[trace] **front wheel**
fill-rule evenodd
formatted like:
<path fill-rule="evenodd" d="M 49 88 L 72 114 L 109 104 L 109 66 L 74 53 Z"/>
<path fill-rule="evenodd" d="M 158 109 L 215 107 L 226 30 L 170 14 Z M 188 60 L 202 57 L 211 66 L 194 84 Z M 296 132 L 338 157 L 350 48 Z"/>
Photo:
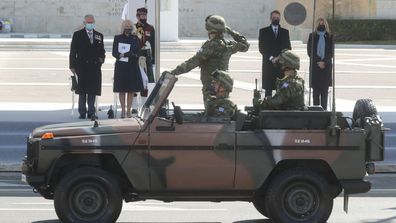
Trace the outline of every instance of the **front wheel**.
<path fill-rule="evenodd" d="M 86 223 L 90 222 L 103 223 L 108 223 L 115 222 L 119 216 L 122 206 L 122 197 L 121 192 L 116 180 L 109 174 L 101 169 L 89 167 L 85 167 L 76 169 L 62 178 L 55 191 L 54 198 L 54 202 L 55 210 L 60 220 L 66 223 L 73 222 Z"/>
<path fill-rule="evenodd" d="M 269 186 L 266 192 L 265 202 L 269 217 L 279 223 L 323 223 L 327 221 L 331 213 L 333 205 L 333 199 L 330 194 L 330 188 L 326 180 L 317 173 L 305 168 L 295 168 L 283 172 L 276 176 Z"/>

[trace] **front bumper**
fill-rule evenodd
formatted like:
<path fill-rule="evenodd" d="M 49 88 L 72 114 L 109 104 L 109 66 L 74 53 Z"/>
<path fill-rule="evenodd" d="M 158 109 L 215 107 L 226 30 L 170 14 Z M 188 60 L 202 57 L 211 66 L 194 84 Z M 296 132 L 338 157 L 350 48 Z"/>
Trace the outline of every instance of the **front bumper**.
<path fill-rule="evenodd" d="M 347 194 L 353 194 L 364 193 L 368 192 L 371 188 L 371 183 L 367 181 L 361 180 L 343 180 L 340 182 L 344 190 L 344 193 Z"/>
<path fill-rule="evenodd" d="M 35 175 L 34 172 L 33 168 L 33 164 L 26 159 L 24 159 L 22 165 L 22 181 L 23 181 L 34 187 L 36 187 L 45 184 L 46 180 L 46 177 L 41 175 Z"/>

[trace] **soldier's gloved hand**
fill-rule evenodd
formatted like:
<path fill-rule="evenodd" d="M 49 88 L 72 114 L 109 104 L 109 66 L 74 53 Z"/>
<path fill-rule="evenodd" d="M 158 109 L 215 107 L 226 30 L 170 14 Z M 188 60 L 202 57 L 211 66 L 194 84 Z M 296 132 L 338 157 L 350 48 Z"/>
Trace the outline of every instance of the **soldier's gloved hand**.
<path fill-rule="evenodd" d="M 230 34 L 234 33 L 230 27 L 226 26 L 225 29 L 226 33 L 232 35 Z"/>
<path fill-rule="evenodd" d="M 162 74 L 163 75 L 169 74 L 173 75 L 171 72 L 167 71 L 163 71 Z"/>
<path fill-rule="evenodd" d="M 259 108 L 262 102 L 261 99 L 257 98 L 253 98 L 253 107 L 255 108 Z"/>

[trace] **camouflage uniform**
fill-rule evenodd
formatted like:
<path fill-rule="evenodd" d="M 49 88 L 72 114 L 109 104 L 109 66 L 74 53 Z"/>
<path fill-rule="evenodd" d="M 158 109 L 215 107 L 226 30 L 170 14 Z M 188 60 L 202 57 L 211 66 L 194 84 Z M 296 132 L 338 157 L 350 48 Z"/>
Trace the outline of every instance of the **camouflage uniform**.
<path fill-rule="evenodd" d="M 224 91 L 222 92 L 222 96 L 219 95 L 218 92 L 212 91 L 208 91 L 210 94 L 206 100 L 206 106 L 204 115 L 212 117 L 219 117 L 231 119 L 235 114 L 236 109 L 237 111 L 237 107 L 229 98 L 229 93 L 232 92 L 233 84 L 233 80 L 226 71 L 216 70 L 210 75 L 213 79 L 210 85 L 217 83 L 222 86 Z"/>
<path fill-rule="evenodd" d="M 294 70 L 292 74 L 286 75 L 283 79 L 279 79 L 275 82 L 277 87 L 276 94 L 272 97 L 267 97 L 261 104 L 261 109 L 291 110 L 302 110 L 305 108 L 304 99 L 304 80 L 297 76 L 297 71 L 295 70 L 300 68 L 300 61 L 299 57 L 287 49 L 280 54 L 279 63 L 282 67 L 287 68 Z"/>
<path fill-rule="evenodd" d="M 288 76 L 282 79 L 278 79 L 276 84 L 277 88 L 276 93 L 273 97 L 267 99 L 262 102 L 261 107 L 263 109 L 289 110 L 300 110 L 304 109 L 304 80 L 297 76 L 297 71 L 295 75 Z"/>
<path fill-rule="evenodd" d="M 205 115 L 210 116 L 218 117 L 219 116 L 232 118 L 235 114 L 236 109 L 237 111 L 237 106 L 227 97 L 218 97 L 212 96 L 207 102 L 207 107 L 205 111 Z"/>
<path fill-rule="evenodd" d="M 202 90 L 204 99 L 205 107 L 207 106 L 205 102 L 208 97 L 208 89 L 211 84 L 212 79 L 211 75 L 216 69 L 220 70 L 227 71 L 229 67 L 229 62 L 231 55 L 240 52 L 246 52 L 250 46 L 245 37 L 239 33 L 232 30 L 225 26 L 225 22 L 223 18 L 219 16 L 211 16 L 206 19 L 206 28 L 208 32 L 215 31 L 219 33 L 216 38 L 206 41 L 198 52 L 194 56 L 178 66 L 169 73 L 176 75 L 186 73 L 199 66 L 201 69 L 200 79 L 203 86 Z M 228 41 L 224 39 L 223 32 L 226 32 L 233 37 L 234 41 Z M 217 22 L 217 27 L 214 27 L 211 21 Z"/>

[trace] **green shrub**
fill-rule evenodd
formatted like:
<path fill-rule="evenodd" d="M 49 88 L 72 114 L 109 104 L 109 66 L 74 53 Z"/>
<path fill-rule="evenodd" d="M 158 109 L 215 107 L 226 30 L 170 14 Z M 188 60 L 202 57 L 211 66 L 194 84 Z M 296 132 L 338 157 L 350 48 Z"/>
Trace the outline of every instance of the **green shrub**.
<path fill-rule="evenodd" d="M 334 20 L 334 22 L 329 18 L 330 28 L 335 37 L 336 42 L 361 41 L 371 41 L 392 40 L 396 40 L 396 20 Z"/>

